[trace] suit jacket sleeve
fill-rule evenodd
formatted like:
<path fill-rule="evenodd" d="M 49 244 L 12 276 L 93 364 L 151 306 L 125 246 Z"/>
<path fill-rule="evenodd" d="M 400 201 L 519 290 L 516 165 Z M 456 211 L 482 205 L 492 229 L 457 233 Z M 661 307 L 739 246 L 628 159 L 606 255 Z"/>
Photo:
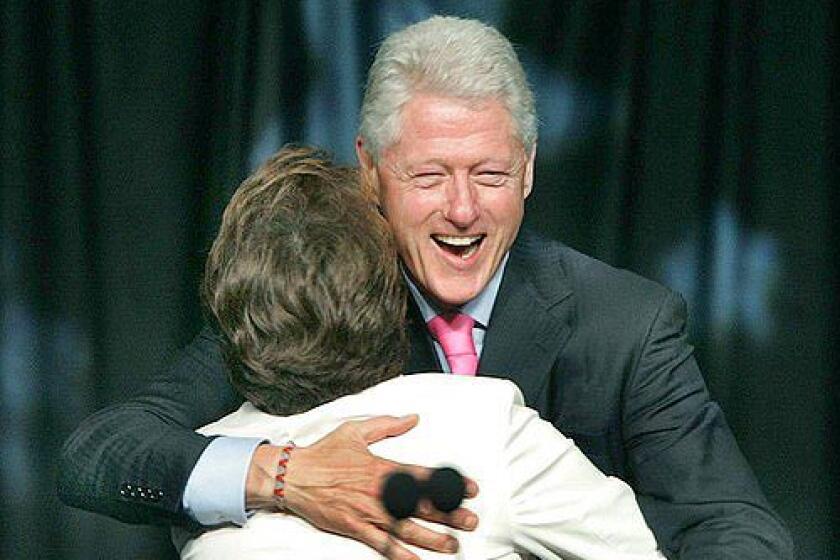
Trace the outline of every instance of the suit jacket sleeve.
<path fill-rule="evenodd" d="M 663 301 L 650 328 L 625 389 L 623 420 L 624 439 L 634 486 L 643 513 L 669 557 L 684 560 L 760 560 L 793 558 L 793 548 L 787 531 L 765 499 L 750 468 L 741 453 L 718 405 L 711 400 L 685 334 L 686 307 L 681 298 L 670 293 Z"/>
<path fill-rule="evenodd" d="M 140 394 L 122 403 L 104 409 L 87 418 L 66 441 L 60 453 L 57 484 L 60 498 L 68 505 L 107 515 L 125 522 L 164 524 L 190 522 L 182 510 L 182 495 L 191 471 L 210 439 L 194 432 L 196 428 L 220 417 L 234 409 L 241 401 L 228 382 L 218 338 L 209 328 L 205 329 L 164 368 Z"/>

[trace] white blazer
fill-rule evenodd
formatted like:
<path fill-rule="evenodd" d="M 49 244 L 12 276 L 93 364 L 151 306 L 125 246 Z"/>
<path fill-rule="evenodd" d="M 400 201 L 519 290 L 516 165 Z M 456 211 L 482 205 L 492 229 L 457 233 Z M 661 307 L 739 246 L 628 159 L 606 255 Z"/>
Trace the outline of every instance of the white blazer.
<path fill-rule="evenodd" d="M 428 374 L 397 377 L 354 395 L 346 396 L 306 412 L 288 417 L 271 416 L 246 403 L 233 413 L 198 430 L 207 435 L 262 437 L 280 445 L 291 439 L 303 447 L 315 442 L 345 421 L 364 419 L 379 415 L 419 414 L 419 424 L 406 434 L 370 445 L 372 452 L 392 460 L 429 466 L 453 466 L 479 483 L 479 495 L 463 504 L 479 514 L 479 527 L 473 532 L 455 532 L 462 548 L 457 555 L 436 554 L 409 546 L 420 558 L 459 559 L 518 559 L 530 553 L 544 559 L 583 560 L 663 560 L 637 505 L 632 490 L 621 480 L 603 475 L 574 444 L 525 405 L 519 389 L 509 381 L 491 378 Z M 279 513 L 258 512 L 242 527 L 222 527 L 191 538 L 180 529 L 173 530 L 173 539 L 184 560 L 208 560 L 237 558 L 262 559 L 360 560 L 381 558 L 377 552 L 363 544 L 341 536 L 322 532 L 296 516 Z"/>

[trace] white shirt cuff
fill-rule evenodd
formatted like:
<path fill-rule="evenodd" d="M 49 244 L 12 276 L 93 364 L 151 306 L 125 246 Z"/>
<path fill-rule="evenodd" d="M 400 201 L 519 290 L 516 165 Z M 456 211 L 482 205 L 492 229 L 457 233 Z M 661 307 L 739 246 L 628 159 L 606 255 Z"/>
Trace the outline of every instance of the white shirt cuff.
<path fill-rule="evenodd" d="M 264 440 L 257 438 L 219 437 L 211 442 L 199 458 L 187 482 L 183 498 L 183 506 L 187 514 L 201 525 L 208 526 L 231 522 L 243 526 L 248 517 L 245 511 L 245 487 L 249 469 L 254 451 Z"/>

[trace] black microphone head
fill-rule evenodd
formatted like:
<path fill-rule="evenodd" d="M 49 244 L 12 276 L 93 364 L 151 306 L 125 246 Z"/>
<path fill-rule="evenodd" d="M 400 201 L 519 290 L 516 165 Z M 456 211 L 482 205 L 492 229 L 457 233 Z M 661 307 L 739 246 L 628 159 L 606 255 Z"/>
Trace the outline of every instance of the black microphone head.
<path fill-rule="evenodd" d="M 425 493 L 437 510 L 446 513 L 456 510 L 461 504 L 465 493 L 465 482 L 464 478 L 456 469 L 449 467 L 442 467 L 434 470 L 424 486 Z"/>
<path fill-rule="evenodd" d="M 413 476 L 405 472 L 396 472 L 387 477 L 383 485 L 381 499 L 384 507 L 392 517 L 398 520 L 405 519 L 413 515 L 416 510 L 419 498 L 419 490 L 418 485 Z"/>

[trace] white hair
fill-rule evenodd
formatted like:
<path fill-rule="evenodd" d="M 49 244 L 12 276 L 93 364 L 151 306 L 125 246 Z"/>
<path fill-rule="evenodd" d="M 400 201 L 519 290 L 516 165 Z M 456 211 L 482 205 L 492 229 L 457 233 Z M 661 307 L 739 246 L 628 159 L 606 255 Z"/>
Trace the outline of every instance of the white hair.
<path fill-rule="evenodd" d="M 361 111 L 360 135 L 369 153 L 377 160 L 382 150 L 398 141 L 401 129 L 401 110 L 414 94 L 429 93 L 476 101 L 495 98 L 503 103 L 511 116 L 515 134 L 529 154 L 537 140 L 537 120 L 533 97 L 523 69 L 510 42 L 496 29 L 478 21 L 453 17 L 434 16 L 389 35 L 380 46 L 370 70 Z"/>

